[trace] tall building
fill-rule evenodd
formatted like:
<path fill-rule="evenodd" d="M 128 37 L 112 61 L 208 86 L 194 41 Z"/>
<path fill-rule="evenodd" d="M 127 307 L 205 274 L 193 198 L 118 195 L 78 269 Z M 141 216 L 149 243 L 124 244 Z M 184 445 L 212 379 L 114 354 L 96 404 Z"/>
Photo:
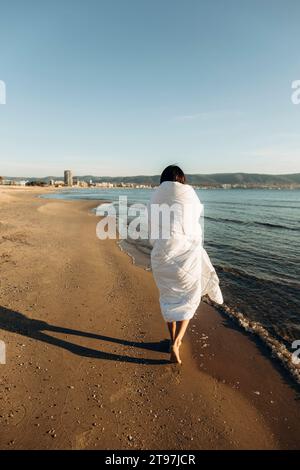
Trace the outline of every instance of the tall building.
<path fill-rule="evenodd" d="M 64 173 L 64 182 L 65 186 L 72 186 L 73 182 L 72 174 L 71 170 L 65 170 Z"/>

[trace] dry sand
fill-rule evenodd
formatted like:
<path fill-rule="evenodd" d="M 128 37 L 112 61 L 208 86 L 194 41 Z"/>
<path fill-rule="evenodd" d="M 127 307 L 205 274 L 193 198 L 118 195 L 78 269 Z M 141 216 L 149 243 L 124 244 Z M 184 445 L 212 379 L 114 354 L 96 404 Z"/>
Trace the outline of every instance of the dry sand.
<path fill-rule="evenodd" d="M 240 331 L 234 324 L 208 305 L 202 303 L 182 347 L 184 366 L 170 365 L 167 349 L 167 332 L 159 311 L 158 294 L 151 274 L 132 264 L 128 256 L 119 250 L 115 241 L 98 241 L 95 233 L 97 218 L 88 210 L 97 204 L 90 201 L 68 201 L 39 199 L 36 195 L 46 190 L 31 188 L 20 190 L 0 187 L 0 339 L 6 342 L 7 364 L 1 365 L 0 394 L 0 449 L 272 449 L 299 448 L 300 413 L 297 391 L 280 366 L 268 358 L 268 353 L 250 336 Z"/>

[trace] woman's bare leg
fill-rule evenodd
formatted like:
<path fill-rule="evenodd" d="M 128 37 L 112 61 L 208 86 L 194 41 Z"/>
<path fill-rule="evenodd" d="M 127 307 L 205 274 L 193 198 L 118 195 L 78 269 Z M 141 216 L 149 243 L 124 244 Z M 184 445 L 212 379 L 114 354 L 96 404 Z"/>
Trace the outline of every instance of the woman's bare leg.
<path fill-rule="evenodd" d="M 179 350 L 183 338 L 189 323 L 189 320 L 184 320 L 182 321 L 176 322 L 176 333 L 175 340 L 174 340 L 171 352 L 171 362 L 175 362 L 181 364 L 182 362 L 180 358 Z"/>
<path fill-rule="evenodd" d="M 173 322 L 167 322 L 167 324 L 169 331 L 171 340 L 171 344 L 173 344 L 175 340 L 176 334 L 176 323 L 175 321 Z"/>

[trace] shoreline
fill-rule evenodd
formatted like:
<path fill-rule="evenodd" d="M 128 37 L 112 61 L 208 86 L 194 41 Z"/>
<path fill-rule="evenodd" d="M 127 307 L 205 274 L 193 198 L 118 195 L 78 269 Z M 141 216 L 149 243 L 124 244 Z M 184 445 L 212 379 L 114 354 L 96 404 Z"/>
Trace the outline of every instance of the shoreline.
<path fill-rule="evenodd" d="M 21 197 L 21 193 L 0 188 L 1 229 L 5 229 L 5 241 L 0 244 L 2 280 L 1 336 L 10 315 L 18 321 L 17 312 L 39 322 L 64 326 L 46 334 L 40 328 L 26 336 L 22 321 L 32 330 L 31 322 L 23 319 L 16 331 L 11 327 L 3 333 L 15 356 L 10 369 L 5 371 L 0 390 L 5 404 L 5 418 L 0 418 L 3 431 L 0 436 L 0 448 L 172 448 L 183 449 L 208 448 L 299 448 L 299 410 L 296 391 L 271 360 L 263 354 L 250 336 L 237 328 L 212 307 L 202 302 L 196 318 L 192 320 L 188 338 L 183 347 L 183 368 L 169 364 L 164 342 L 167 332 L 160 315 L 157 292 L 150 273 L 129 262 L 128 255 L 121 251 L 114 240 L 100 241 L 95 237 L 96 218 L 86 209 L 94 207 L 94 201 L 74 201 L 42 199 L 35 196 L 42 188 L 35 189 Z M 65 436 L 59 430 L 53 408 L 45 413 L 52 398 L 51 385 L 58 397 L 59 423 L 66 412 Z M 18 414 L 9 410 L 17 404 L 21 413 L 21 397 L 23 393 L 28 409 L 19 425 L 13 423 Z M 21 440 L 25 424 L 35 432 Z M 108 350 L 101 353 L 103 335 L 111 340 L 117 336 L 118 341 L 103 340 Z M 102 386 L 97 387 L 92 371 L 101 378 Z M 96 401 L 98 387 L 102 392 L 101 404 Z M 94 337 L 78 335 L 92 329 Z M 57 435 L 47 434 L 52 423 Z M 82 426 L 85 415 L 90 415 L 90 422 Z M 41 390 L 43 378 L 50 389 Z M 68 396 L 74 406 L 63 405 Z M 70 347 L 70 336 L 78 340 Z M 119 407 L 120 416 L 112 412 L 115 407 Z M 116 368 L 116 376 L 111 377 L 112 367 Z M 28 405 L 34 401 L 37 411 Z M 30 269 L 30 262 L 34 263 L 35 269 Z M 103 312 L 99 318 L 98 306 Z M 14 443 L 8 444 L 9 436 Z"/>

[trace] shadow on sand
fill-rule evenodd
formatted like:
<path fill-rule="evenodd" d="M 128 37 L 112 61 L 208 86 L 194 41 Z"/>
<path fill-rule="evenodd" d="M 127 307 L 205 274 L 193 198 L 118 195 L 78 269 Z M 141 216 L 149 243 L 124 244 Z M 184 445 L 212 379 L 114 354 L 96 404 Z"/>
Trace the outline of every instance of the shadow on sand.
<path fill-rule="evenodd" d="M 15 333 L 62 348 L 80 356 L 115 361 L 141 364 L 156 365 L 169 364 L 169 360 L 158 359 L 138 358 L 125 355 L 110 353 L 97 350 L 83 346 L 78 345 L 68 341 L 56 338 L 44 332 L 53 332 L 77 336 L 85 338 L 92 338 L 101 341 L 105 341 L 135 348 L 139 348 L 164 353 L 168 352 L 169 341 L 165 340 L 158 342 L 139 342 L 126 340 L 72 329 L 56 326 L 43 321 L 31 319 L 27 317 L 23 314 L 0 306 L 0 329 Z"/>

